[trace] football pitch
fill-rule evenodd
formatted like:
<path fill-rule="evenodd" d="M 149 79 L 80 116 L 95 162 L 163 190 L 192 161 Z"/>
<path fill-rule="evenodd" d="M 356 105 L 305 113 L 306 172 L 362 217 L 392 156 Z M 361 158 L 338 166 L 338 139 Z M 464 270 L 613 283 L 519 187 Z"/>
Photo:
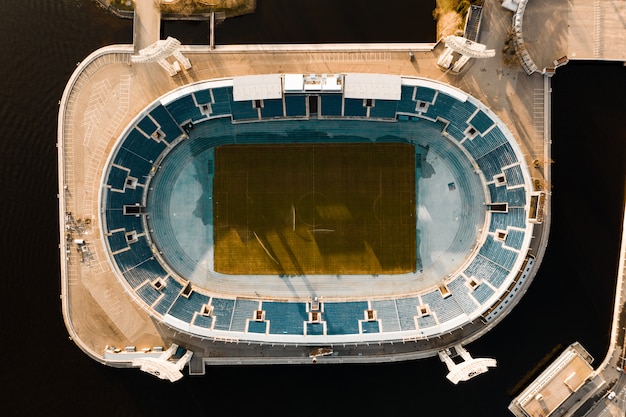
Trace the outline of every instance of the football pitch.
<path fill-rule="evenodd" d="M 415 149 L 413 145 L 401 143 L 318 143 L 314 144 L 250 145 L 226 145 L 215 148 L 215 174 L 213 182 L 214 242 L 214 270 L 221 273 L 243 275 L 271 274 L 286 275 L 398 274 L 416 271 L 416 208 Z"/>

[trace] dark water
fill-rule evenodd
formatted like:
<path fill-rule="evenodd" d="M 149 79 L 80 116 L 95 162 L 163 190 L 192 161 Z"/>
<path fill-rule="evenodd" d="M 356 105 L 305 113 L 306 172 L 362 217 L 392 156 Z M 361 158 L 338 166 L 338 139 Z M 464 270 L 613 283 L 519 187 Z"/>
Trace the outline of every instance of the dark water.
<path fill-rule="evenodd" d="M 227 20 L 215 27 L 216 44 L 285 43 L 408 42 L 435 42 L 435 22 L 432 17 L 432 12 L 435 6 L 435 0 L 403 1 L 394 1 L 389 4 L 372 0 L 317 0 L 313 1 L 283 0 L 258 0 L 256 13 Z M 177 22 L 165 21 L 162 27 L 164 36 L 170 35 L 194 44 L 208 44 L 208 25 L 204 22 Z"/>
<path fill-rule="evenodd" d="M 0 176 L 2 211 L 0 218 L 0 252 L 3 265 L 0 281 L 1 377 L 0 416 L 192 416 L 261 414 L 282 415 L 333 415 L 508 416 L 509 390 L 556 347 L 580 341 L 600 363 L 608 344 L 625 184 L 626 128 L 626 69 L 619 64 L 571 63 L 559 70 L 553 81 L 554 200 L 553 225 L 547 258 L 531 288 L 518 307 L 499 326 L 468 348 L 474 356 L 497 357 L 499 367 L 469 382 L 455 387 L 445 379 L 445 366 L 436 359 L 379 365 L 238 367 L 210 368 L 205 378 L 187 378 L 174 386 L 134 370 L 118 370 L 102 366 L 88 358 L 69 340 L 60 314 L 57 208 L 56 125 L 59 98 L 74 66 L 94 49 L 110 43 L 131 43 L 131 22 L 115 19 L 87 0 L 24 0 L 0 2 L 0 34 L 3 62 L 0 66 L 0 99 Z M 432 41 L 434 29 L 429 18 L 394 1 L 391 13 L 380 11 L 387 4 L 371 1 L 338 1 L 360 7 L 357 20 L 341 6 L 342 16 L 325 20 L 305 12 L 328 2 L 298 2 L 259 0 L 259 14 L 227 22 L 220 28 L 219 42 L 350 41 L 391 40 Z M 188 42 L 206 37 L 205 27 L 196 24 L 165 29 L 182 32 L 181 39 Z M 428 26 L 425 36 L 413 30 Z"/>

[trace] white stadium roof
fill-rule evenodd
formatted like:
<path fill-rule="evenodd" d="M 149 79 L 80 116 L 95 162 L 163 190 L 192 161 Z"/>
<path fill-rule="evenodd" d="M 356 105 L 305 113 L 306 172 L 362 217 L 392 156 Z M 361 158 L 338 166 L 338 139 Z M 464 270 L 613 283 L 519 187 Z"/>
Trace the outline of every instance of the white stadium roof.
<path fill-rule="evenodd" d="M 344 82 L 344 96 L 347 98 L 360 98 L 375 99 L 398 100 L 401 98 L 401 76 L 381 74 L 346 74 Z"/>
<path fill-rule="evenodd" d="M 282 98 L 282 78 L 280 74 L 267 74 L 263 75 L 254 75 L 237 77 L 233 78 L 233 97 L 234 101 L 258 100 L 265 99 L 276 99 Z"/>

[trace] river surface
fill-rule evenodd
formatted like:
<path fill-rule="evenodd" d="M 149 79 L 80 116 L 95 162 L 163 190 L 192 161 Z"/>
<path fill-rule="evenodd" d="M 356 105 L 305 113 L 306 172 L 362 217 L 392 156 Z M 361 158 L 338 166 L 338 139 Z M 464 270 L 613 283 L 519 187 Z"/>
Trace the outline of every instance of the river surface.
<path fill-rule="evenodd" d="M 134 370 L 108 368 L 88 358 L 70 341 L 61 316 L 58 238 L 57 163 L 56 153 L 58 101 L 77 62 L 102 45 L 132 42 L 131 21 L 116 18 L 89 0 L 0 0 L 0 34 L 3 63 L 0 67 L 0 121 L 0 180 L 3 212 L 0 216 L 0 251 L 3 267 L 0 282 L 2 344 L 0 416 L 192 416 L 264 414 L 306 416 L 311 415 L 506 416 L 513 389 L 544 358 L 578 340 L 596 358 L 595 365 L 600 364 L 608 348 L 625 186 L 626 126 L 626 69 L 621 64 L 571 63 L 558 70 L 553 80 L 553 224 L 547 255 L 531 288 L 516 309 L 496 328 L 468 347 L 473 356 L 496 357 L 499 366 L 469 382 L 454 386 L 445 377 L 446 367 L 437 359 L 374 365 L 238 367 L 209 368 L 205 377 L 187 378 L 173 385 Z M 432 42 L 436 34 L 431 14 L 435 1 L 391 2 L 356 0 L 302 2 L 291 0 L 258 0 L 258 13 L 225 21 L 216 32 L 218 43 L 347 42 L 393 41 Z M 162 36 L 172 34 L 187 43 L 207 43 L 207 23 L 165 23 Z"/>

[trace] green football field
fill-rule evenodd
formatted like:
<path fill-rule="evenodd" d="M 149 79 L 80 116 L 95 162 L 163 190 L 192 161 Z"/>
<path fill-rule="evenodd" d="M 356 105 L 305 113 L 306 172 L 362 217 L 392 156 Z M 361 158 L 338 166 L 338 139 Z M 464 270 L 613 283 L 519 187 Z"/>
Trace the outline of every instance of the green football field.
<path fill-rule="evenodd" d="M 331 144 L 255 145 L 229 145 L 216 148 L 213 191 L 214 217 L 214 269 L 220 273 L 244 275 L 265 274 L 301 275 L 314 274 L 390 274 L 410 272 L 416 270 L 415 151 L 413 145 L 398 143 L 337 143 Z"/>

